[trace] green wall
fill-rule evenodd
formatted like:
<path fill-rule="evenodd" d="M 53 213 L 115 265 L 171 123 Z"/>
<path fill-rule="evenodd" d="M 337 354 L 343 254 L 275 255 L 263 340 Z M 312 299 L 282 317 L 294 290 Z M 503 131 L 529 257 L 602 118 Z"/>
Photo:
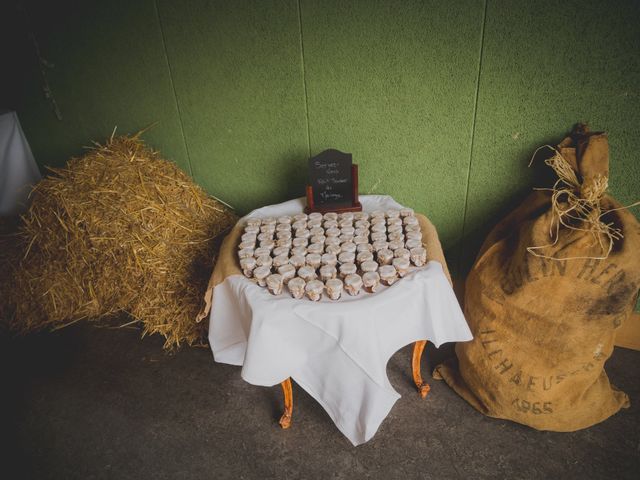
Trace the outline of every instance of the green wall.
<path fill-rule="evenodd" d="M 437 226 L 453 267 L 467 268 L 488 229 L 539 182 L 544 167 L 526 168 L 533 150 L 543 143 L 555 143 L 578 120 L 610 133 L 612 160 L 611 192 L 624 204 L 640 199 L 640 57 L 640 2 L 472 0 L 451 2 L 439 1 L 256 0 L 252 1 L 87 0 L 83 2 L 26 2 L 26 11 L 9 9 L 14 16 L 16 63 L 22 76 L 14 78 L 15 95 L 6 101 L 17 110 L 37 160 L 42 165 L 61 165 L 92 139 L 103 141 L 117 125 L 119 132 L 134 132 L 156 121 L 158 125 L 144 135 L 147 141 L 192 175 L 207 190 L 244 213 L 253 208 L 304 194 L 305 158 L 332 146 L 352 153 L 361 170 L 361 193 L 386 193 L 428 215 Z M 42 90 L 43 80 L 28 32 L 34 33 L 42 57 L 48 62 L 46 77 L 63 119 L 58 121 Z"/>

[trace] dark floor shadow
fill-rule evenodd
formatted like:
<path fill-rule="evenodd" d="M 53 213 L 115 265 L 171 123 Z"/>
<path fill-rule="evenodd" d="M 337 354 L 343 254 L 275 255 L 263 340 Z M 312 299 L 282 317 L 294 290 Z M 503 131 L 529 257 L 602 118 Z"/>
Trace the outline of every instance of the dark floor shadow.
<path fill-rule="evenodd" d="M 7 478 L 32 478 L 31 464 L 28 460 L 30 448 L 28 440 L 19 436 L 20 426 L 19 422 L 24 421 L 27 416 L 31 394 L 31 386 L 44 379 L 63 378 L 70 366 L 75 363 L 82 344 L 82 335 L 78 329 L 70 328 L 64 334 L 60 332 L 43 332 L 17 337 L 9 332 L 3 331 L 0 335 L 0 375 L 3 393 L 0 397 L 0 441 L 5 447 L 0 457 L 7 455 L 3 462 L 3 470 L 14 473 Z"/>
<path fill-rule="evenodd" d="M 268 401 L 271 417 L 277 424 L 284 410 L 284 395 L 281 387 L 278 385 L 267 389 L 264 396 Z M 294 412 L 295 410 L 295 405 L 296 399 L 294 395 Z"/>

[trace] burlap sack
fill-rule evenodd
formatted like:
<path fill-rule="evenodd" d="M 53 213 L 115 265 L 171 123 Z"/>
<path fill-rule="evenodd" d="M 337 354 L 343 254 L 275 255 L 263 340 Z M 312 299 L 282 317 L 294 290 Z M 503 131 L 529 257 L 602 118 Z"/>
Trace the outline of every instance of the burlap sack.
<path fill-rule="evenodd" d="M 608 143 L 606 134 L 592 134 L 579 127 L 573 135 L 562 142 L 553 158 L 547 161 L 562 178 L 551 191 L 537 191 L 495 227 L 483 245 L 466 283 L 465 314 L 475 340 L 456 345 L 457 358 L 437 368 L 434 377 L 441 377 L 476 409 L 489 416 L 512 420 L 541 430 L 572 431 L 588 427 L 604 420 L 630 404 L 627 395 L 610 384 L 603 365 L 612 353 L 616 330 L 632 312 L 640 282 L 640 229 L 636 218 L 605 193 L 608 176 Z"/>

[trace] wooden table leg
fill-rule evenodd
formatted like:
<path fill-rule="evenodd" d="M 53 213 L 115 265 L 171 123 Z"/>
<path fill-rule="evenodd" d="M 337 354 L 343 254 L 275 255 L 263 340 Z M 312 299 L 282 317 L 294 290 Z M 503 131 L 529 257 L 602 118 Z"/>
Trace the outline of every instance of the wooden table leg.
<path fill-rule="evenodd" d="M 280 419 L 279 423 L 282 428 L 285 429 L 289 428 L 291 425 L 293 405 L 293 398 L 292 389 L 291 378 L 287 378 L 286 380 L 281 383 L 284 395 L 284 412 Z"/>
<path fill-rule="evenodd" d="M 413 379 L 418 391 L 421 398 L 425 398 L 430 390 L 430 386 L 425 382 L 423 382 L 421 374 L 421 360 L 422 354 L 427 342 L 426 340 L 415 342 L 413 351 L 412 362 L 412 367 Z"/>

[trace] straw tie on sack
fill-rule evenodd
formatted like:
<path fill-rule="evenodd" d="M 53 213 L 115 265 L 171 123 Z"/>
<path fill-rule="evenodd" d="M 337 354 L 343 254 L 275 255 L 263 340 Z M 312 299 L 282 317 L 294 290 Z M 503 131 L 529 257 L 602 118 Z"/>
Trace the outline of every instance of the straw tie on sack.
<path fill-rule="evenodd" d="M 571 164 L 565 159 L 557 149 L 549 145 L 545 145 L 536 149 L 529 164 L 531 166 L 536 155 L 542 148 L 548 148 L 554 151 L 554 155 L 545 160 L 545 164 L 551 167 L 557 175 L 558 179 L 552 188 L 538 188 L 534 190 L 548 191 L 552 192 L 551 201 L 552 212 L 549 230 L 549 234 L 553 241 L 547 245 L 527 247 L 527 251 L 536 256 L 553 260 L 593 259 L 598 260 L 607 259 L 612 250 L 614 242 L 623 238 L 621 229 L 614 227 L 612 223 L 606 223 L 601 219 L 607 214 L 617 210 L 626 209 L 640 204 L 639 202 L 623 207 L 611 209 L 602 209 L 600 202 L 608 187 L 608 177 L 603 175 L 595 175 L 587 180 L 581 182 Z M 571 230 L 587 232 L 595 239 L 590 246 L 599 245 L 602 256 L 580 256 L 560 258 L 555 256 L 549 256 L 537 251 L 556 246 L 558 242 L 560 233 L 560 225 Z M 572 225 L 576 223 L 581 226 Z"/>

